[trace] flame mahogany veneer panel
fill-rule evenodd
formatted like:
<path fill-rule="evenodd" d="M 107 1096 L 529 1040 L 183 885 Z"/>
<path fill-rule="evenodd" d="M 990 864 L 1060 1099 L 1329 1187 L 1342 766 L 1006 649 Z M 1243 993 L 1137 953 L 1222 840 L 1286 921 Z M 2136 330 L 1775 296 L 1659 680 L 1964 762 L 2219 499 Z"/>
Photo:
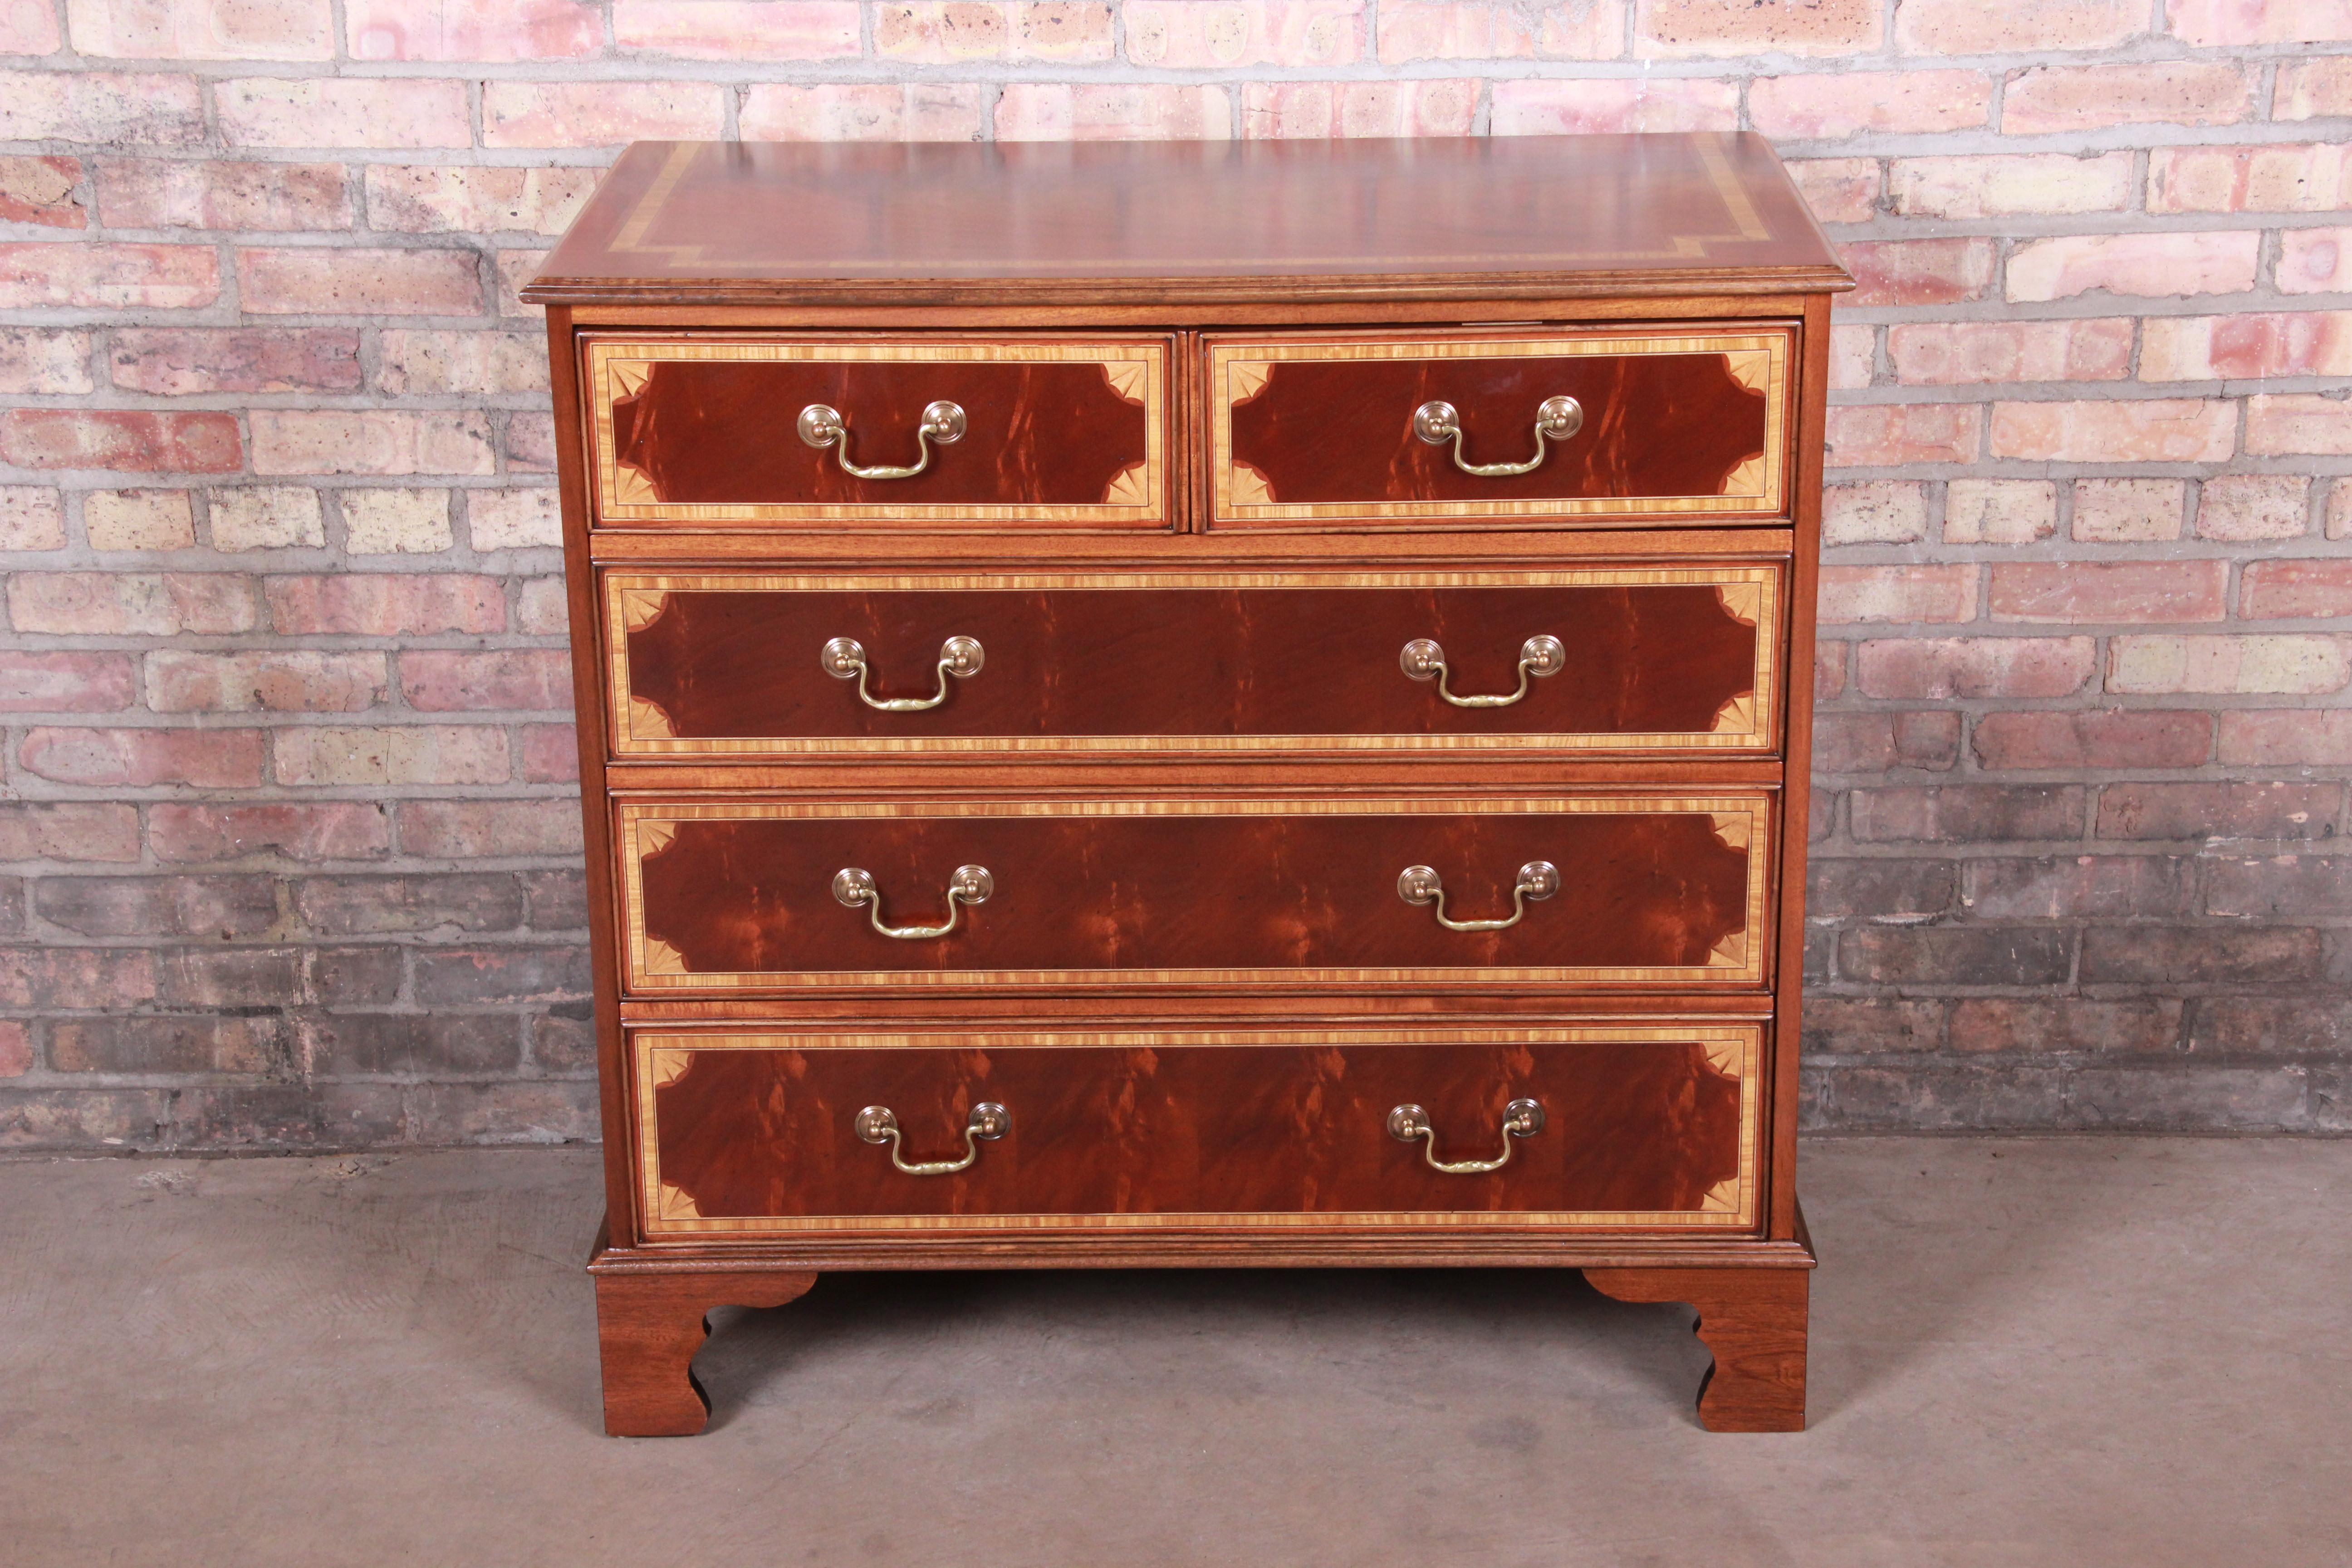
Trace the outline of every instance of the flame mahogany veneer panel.
<path fill-rule="evenodd" d="M 1709 1045 L 1657 1029 L 1651 1037 L 1500 1044 L 1160 1045 L 1152 1047 L 882 1048 L 691 1048 L 691 1037 L 668 1037 L 685 1069 L 653 1089 L 654 1205 L 706 1219 L 871 1215 L 1084 1215 L 1584 1213 L 1625 1222 L 1739 1221 L 1740 1178 L 1752 1173 L 1752 1096 L 1743 1105 L 1742 1050 L 1726 1039 Z M 883 1104 L 897 1113 L 908 1162 L 961 1158 L 967 1114 L 982 1100 L 1006 1106 L 1012 1127 L 961 1173 L 924 1178 L 897 1172 L 885 1147 L 860 1142 L 851 1126 L 861 1107 Z M 1513 1144 L 1509 1163 L 1491 1174 L 1445 1175 L 1384 1129 L 1391 1107 L 1416 1102 L 1431 1114 L 1440 1160 L 1489 1159 L 1500 1152 L 1505 1102 L 1524 1095 L 1544 1106 L 1547 1125 Z"/>
<path fill-rule="evenodd" d="M 860 740 L 914 749 L 940 738 L 1388 736 L 1576 738 L 1596 745 L 1770 747 L 1769 702 L 1724 710 L 1771 680 L 1774 626 L 1744 623 L 1706 583 L 1624 583 L 1516 587 L 1193 588 L 985 590 L 744 591 L 719 575 L 686 579 L 615 578 L 616 592 L 660 607 L 635 630 L 622 629 L 622 753 L 756 749 L 698 746 L 697 742 L 796 738 Z M 986 662 L 938 708 L 916 713 L 876 711 L 819 666 L 818 652 L 830 638 L 847 636 L 865 647 L 874 696 L 926 698 L 937 690 L 940 647 L 952 635 L 979 639 Z M 1509 708 L 1458 709 L 1398 668 L 1407 640 L 1432 637 L 1444 647 L 1455 695 L 1511 692 L 1521 643 L 1540 633 L 1557 637 L 1569 650 L 1565 670 L 1530 682 L 1527 697 Z M 658 595 L 618 584 L 685 581 Z"/>

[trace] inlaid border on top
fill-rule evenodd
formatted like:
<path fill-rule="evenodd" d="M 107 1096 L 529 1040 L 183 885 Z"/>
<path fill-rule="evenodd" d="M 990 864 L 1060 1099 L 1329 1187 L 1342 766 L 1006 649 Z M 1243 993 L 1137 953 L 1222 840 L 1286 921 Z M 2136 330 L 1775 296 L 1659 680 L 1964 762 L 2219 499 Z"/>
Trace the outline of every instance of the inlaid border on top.
<path fill-rule="evenodd" d="M 950 753 L 1249 752 L 1298 751 L 1440 751 L 1771 752 L 1777 747 L 1779 622 L 1781 571 L 1775 565 L 1704 565 L 1498 571 L 1278 571 L 787 574 L 756 572 L 671 574 L 607 572 L 603 584 L 612 750 L 615 757 Z M 1706 731 L 1449 734 L 1342 734 L 1047 736 L 678 737 L 659 705 L 633 693 L 629 664 L 629 635 L 656 620 L 674 592 L 856 592 L 1248 589 L 1528 587 L 1699 584 L 1715 587 L 1727 615 L 1757 628 L 1752 691 L 1726 702 Z"/>
<path fill-rule="evenodd" d="M 1521 983 L 1719 988 L 1761 984 L 1769 944 L 1765 923 L 1772 834 L 1771 795 L 1761 790 L 1707 795 L 1600 795 L 1517 798 L 1123 799 L 1119 800 L 620 802 L 616 807 L 622 890 L 624 987 L 638 994 L 818 988 L 945 987 L 1006 985 L 1082 987 L 1125 984 L 1344 985 L 1353 984 Z M 1745 921 L 1698 965 L 1160 968 L 1095 969 L 826 970 L 714 973 L 688 972 L 678 950 L 646 934 L 642 863 L 674 839 L 677 824 L 697 821 L 1185 816 L 1456 816 L 1481 815 L 1706 815 L 1718 839 L 1746 854 Z M 831 897 L 821 885 L 806 894 L 813 902 Z"/>
<path fill-rule="evenodd" d="M 1213 338 L 1209 353 L 1208 393 L 1211 407 L 1212 525 L 1355 521 L 1389 521 L 1595 516 L 1779 513 L 1786 508 L 1785 474 L 1791 334 L 1783 329 L 1747 331 L 1606 332 L 1529 338 L 1288 339 Z M 1736 468 L 1720 493 L 1709 496 L 1448 500 L 1384 500 L 1370 496 L 1353 500 L 1285 503 L 1270 496 L 1258 471 L 1236 464 L 1232 450 L 1232 409 L 1264 389 L 1274 365 L 1287 362 L 1441 360 L 1695 354 L 1723 353 L 1736 380 L 1766 395 L 1763 455 Z"/>
<path fill-rule="evenodd" d="M 883 340 L 779 337 L 678 340 L 601 335 L 585 340 L 584 375 L 590 414 L 595 517 L 598 523 L 799 523 L 864 521 L 890 524 L 1005 521 L 1136 530 L 1165 528 L 1171 520 L 1167 456 L 1167 398 L 1170 345 L 1160 338 L 1110 341 L 1012 342 L 937 337 Z M 613 406 L 643 385 L 652 363 L 686 361 L 764 363 L 1071 363 L 1101 364 L 1112 392 L 1145 409 L 1145 459 L 1113 482 L 1118 500 L 1099 503 L 668 502 L 654 498 L 651 486 L 638 471 L 618 465 Z M 791 409 L 779 413 L 776 439 L 793 440 Z M 953 447 L 943 449 L 940 462 L 950 462 Z"/>
<path fill-rule="evenodd" d="M 1135 1230 L 1207 1227 L 1262 1231 L 1305 1228 L 1749 1229 L 1759 1221 L 1763 1025 L 1717 1022 L 1701 1025 L 1604 1025 L 1557 1026 L 1113 1031 L 968 1030 L 891 1033 L 683 1033 L 646 1027 L 629 1031 L 629 1059 L 636 1111 L 635 1175 L 643 1234 L 650 1239 L 821 1232 Z M 683 1073 L 693 1052 L 709 1050 L 1132 1048 L 1243 1046 L 1317 1047 L 1421 1044 L 1478 1045 L 1571 1044 L 1588 1041 L 1701 1045 L 1713 1068 L 1740 1083 L 1738 1174 L 1709 1192 L 1696 1211 L 1503 1211 L 1474 1210 L 1110 1214 L 1025 1214 L 932 1215 L 704 1216 L 680 1188 L 661 1182 L 656 1089 Z"/>

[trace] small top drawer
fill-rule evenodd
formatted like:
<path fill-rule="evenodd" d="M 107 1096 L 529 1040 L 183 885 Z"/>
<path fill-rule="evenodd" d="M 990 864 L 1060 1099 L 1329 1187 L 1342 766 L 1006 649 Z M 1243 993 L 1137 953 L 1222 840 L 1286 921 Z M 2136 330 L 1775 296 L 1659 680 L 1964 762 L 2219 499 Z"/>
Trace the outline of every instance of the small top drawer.
<path fill-rule="evenodd" d="M 1355 336 L 1210 339 L 1212 527 L 1381 526 L 1438 521 L 1524 526 L 1522 520 L 1668 515 L 1679 521 L 1780 513 L 1785 505 L 1791 332 L 1784 327 L 1742 325 L 1696 329 L 1416 338 Z"/>
<path fill-rule="evenodd" d="M 847 523 L 897 531 L 989 523 L 1041 529 L 1162 530 L 1169 526 L 1167 438 L 1169 341 L 974 341 L 942 337 L 820 340 L 781 336 L 660 337 L 585 334 L 583 365 L 592 430 L 596 522 L 601 526 L 684 524 L 803 528 Z"/>

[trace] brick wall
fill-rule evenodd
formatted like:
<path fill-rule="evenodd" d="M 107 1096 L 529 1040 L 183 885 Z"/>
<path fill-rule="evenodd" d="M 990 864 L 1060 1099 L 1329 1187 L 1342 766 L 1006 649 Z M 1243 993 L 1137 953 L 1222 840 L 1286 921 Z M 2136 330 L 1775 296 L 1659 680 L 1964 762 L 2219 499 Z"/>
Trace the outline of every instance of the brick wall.
<path fill-rule="evenodd" d="M 2336 854 L 2352 755 L 2352 3 L 2341 0 L 1594 0 L 1558 5 L 1349 0 L 909 5 L 782 0 L 0 0 L 0 1144 L 151 1146 L 531 1140 L 593 1135 L 582 904 L 542 348 L 514 293 L 617 144 L 634 137 L 1207 137 L 1752 128 L 1777 139 L 1863 285 L 1839 314 L 1823 613 L 1810 1079 L 1815 1124 L 1843 1127 L 2087 1126 L 2346 1130 L 2352 858 Z"/>

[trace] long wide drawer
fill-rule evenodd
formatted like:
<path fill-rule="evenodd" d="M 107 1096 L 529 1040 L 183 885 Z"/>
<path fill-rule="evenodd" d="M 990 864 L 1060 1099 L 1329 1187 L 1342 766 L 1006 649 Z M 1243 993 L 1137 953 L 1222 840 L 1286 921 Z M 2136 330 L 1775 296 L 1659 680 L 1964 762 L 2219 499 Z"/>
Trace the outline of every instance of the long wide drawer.
<path fill-rule="evenodd" d="M 1013 1029 L 898 1034 L 698 1033 L 646 1027 L 630 1035 L 642 1225 L 652 1238 L 852 1229 L 1108 1228 L 1212 1225 L 1590 1227 L 1673 1230 L 1747 1228 L 1756 1223 L 1763 1031 L 1760 1023 L 1722 1021 L 1579 1026 L 1087 1033 Z"/>
<path fill-rule="evenodd" d="M 1525 520 L 1663 514 L 1685 522 L 1719 515 L 1779 513 L 1786 504 L 1792 331 L 1780 325 L 1727 324 L 1721 326 L 1422 337 L 1398 334 L 1211 338 L 1208 350 L 1213 527 L 1404 524 L 1445 520 L 1456 526 L 1525 526 Z"/>
<path fill-rule="evenodd" d="M 596 519 L 602 526 L 670 524 L 923 529 L 991 521 L 1015 528 L 1164 529 L 1169 526 L 1169 340 L 809 339 L 777 335 L 677 338 L 585 334 L 581 351 L 593 439 Z"/>
<path fill-rule="evenodd" d="M 1764 921 L 1773 796 L 1761 789 L 1700 796 L 1600 793 L 1531 798 L 1130 799 L 630 801 L 617 806 L 628 989 L 641 994 L 911 984 L 1254 984 L 1512 981 L 1663 987 L 1759 985 L 1768 972 Z"/>
<path fill-rule="evenodd" d="M 1076 752 L 1395 748 L 1769 753 L 1776 745 L 1780 565 L 1641 563 L 1546 570 L 832 574 L 608 573 L 603 580 L 616 757 L 897 752 Z"/>

